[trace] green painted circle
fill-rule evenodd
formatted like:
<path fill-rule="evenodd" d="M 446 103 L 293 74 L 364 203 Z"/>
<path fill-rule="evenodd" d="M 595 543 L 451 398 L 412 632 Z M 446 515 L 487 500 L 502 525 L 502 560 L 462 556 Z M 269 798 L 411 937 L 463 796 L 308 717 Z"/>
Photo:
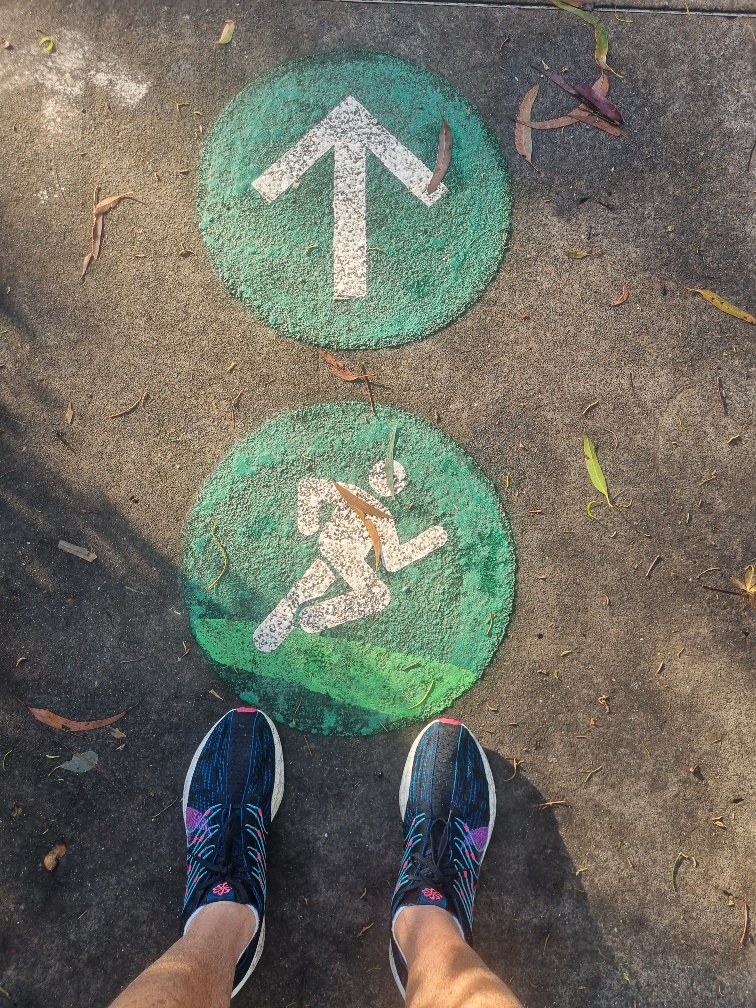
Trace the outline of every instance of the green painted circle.
<path fill-rule="evenodd" d="M 316 55 L 289 62 L 251 83 L 230 102 L 208 135 L 199 167 L 198 200 L 199 223 L 213 264 L 229 291 L 260 319 L 285 335 L 333 349 L 396 346 L 430 335 L 459 316 L 478 299 L 498 269 L 509 242 L 512 205 L 510 177 L 496 137 L 476 109 L 446 80 L 408 61 L 380 53 L 353 51 Z M 443 181 L 449 192 L 428 208 L 371 153 L 367 155 L 366 211 L 367 231 L 367 291 L 366 296 L 334 301 L 333 258 L 334 227 L 333 200 L 334 153 L 327 153 L 307 170 L 298 183 L 269 203 L 251 186 L 255 180 L 351 94 L 392 134 L 431 170 L 435 164 L 442 115 L 450 125 L 453 137 L 452 163 Z"/>
<path fill-rule="evenodd" d="M 316 405 L 280 415 L 239 441 L 206 482 L 189 519 L 183 563 L 185 594 L 194 636 L 244 701 L 261 707 L 279 722 L 323 734 L 370 734 L 431 717 L 444 710 L 479 678 L 505 634 L 513 604 L 516 563 L 511 531 L 495 489 L 472 458 L 434 424 L 402 411 L 384 406 L 375 417 L 360 402 Z M 402 544 L 434 525 L 447 532 L 446 544 L 401 570 L 388 574 L 382 561 L 377 574 L 392 596 L 385 610 L 319 633 L 306 633 L 297 624 L 278 649 L 266 654 L 254 647 L 253 633 L 319 556 L 318 536 L 306 537 L 297 528 L 299 482 L 308 477 L 355 485 L 370 493 L 392 512 Z M 373 465 L 384 460 L 392 431 L 396 428 L 394 460 L 405 468 L 409 484 L 394 498 L 377 498 L 366 479 Z M 325 597 L 332 598 L 349 590 L 339 579 Z M 320 507 L 321 527 L 328 521 L 333 509 L 327 505 Z M 224 573 L 220 544 L 228 559 Z M 373 551 L 365 559 L 374 568 Z"/>

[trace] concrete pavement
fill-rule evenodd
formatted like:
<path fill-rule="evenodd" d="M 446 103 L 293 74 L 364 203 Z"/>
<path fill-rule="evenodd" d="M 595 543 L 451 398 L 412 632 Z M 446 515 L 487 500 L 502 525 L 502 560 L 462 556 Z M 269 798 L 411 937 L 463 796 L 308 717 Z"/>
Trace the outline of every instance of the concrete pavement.
<path fill-rule="evenodd" d="M 534 172 L 513 150 L 513 118 L 542 61 L 576 81 L 596 79 L 591 28 L 560 12 L 282 1 L 228 8 L 214 2 L 112 5 L 78 0 L 32 13 L 12 2 L 0 10 L 0 32 L 14 47 L 0 52 L 0 379 L 5 403 L 0 444 L 1 572 L 3 910 L 0 984 L 19 1008 L 105 1004 L 175 937 L 183 882 L 182 826 L 175 801 L 197 740 L 235 698 L 193 641 L 181 594 L 180 565 L 186 518 L 202 484 L 239 436 L 293 407 L 355 397 L 308 345 L 280 337 L 231 299 L 210 266 L 195 219 L 195 172 L 207 128 L 249 80 L 299 55 L 364 47 L 410 59 L 447 77 L 478 108 L 498 136 L 514 179 L 514 239 L 501 269 L 476 306 L 439 334 L 401 348 L 341 355 L 381 377 L 378 401 L 431 418 L 474 457 L 499 489 L 512 524 L 518 558 L 518 596 L 508 635 L 484 677 L 451 710 L 480 736 L 491 757 L 501 805 L 477 907 L 477 948 L 528 1007 L 753 1005 L 753 939 L 741 940 L 744 901 L 755 904 L 753 611 L 741 597 L 705 591 L 700 582 L 731 587 L 753 560 L 753 327 L 718 312 L 685 287 L 710 288 L 754 312 L 754 143 L 753 20 L 637 13 L 630 24 L 602 15 L 610 35 L 611 97 L 624 113 L 630 142 L 581 127 L 534 134 Z M 398 779 L 414 728 L 363 739 L 307 736 L 286 727 L 287 792 L 272 834 L 269 933 L 263 962 L 238 1003 L 263 1006 L 389 1004 L 398 997 L 386 964 L 387 910 L 399 854 Z M 35 723 L 15 698 L 74 718 L 102 717 L 135 706 L 121 724 L 126 740 L 95 732 L 82 743 Z M 94 188 L 137 195 L 107 215 L 102 256 L 80 281 Z M 583 463 L 582 435 L 594 440 L 610 487 L 630 508 L 585 514 L 593 493 Z M 103 773 L 50 775 L 54 756 L 92 747 Z M 536 118 L 554 118 L 573 106 L 569 97 L 542 79 Z M 59 839 L 70 846 L 66 860 L 50 875 L 40 860 Z M 96 551 L 92 565 L 56 549 L 61 538 Z M 231 46 L 212 44 L 229 15 L 238 21 Z M 40 32 L 57 42 L 49 56 L 38 47 Z M 146 393 L 143 407 L 111 420 Z M 625 285 L 628 301 L 610 306 Z"/>

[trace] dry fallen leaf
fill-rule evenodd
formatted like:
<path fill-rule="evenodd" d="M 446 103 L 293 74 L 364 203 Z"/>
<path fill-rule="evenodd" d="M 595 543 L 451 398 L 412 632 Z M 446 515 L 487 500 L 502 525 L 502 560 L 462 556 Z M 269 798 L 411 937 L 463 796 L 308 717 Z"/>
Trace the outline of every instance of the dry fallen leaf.
<path fill-rule="evenodd" d="M 107 197 L 101 200 L 98 199 L 99 187 L 95 187 L 93 198 L 93 218 L 91 238 L 91 249 L 84 257 L 81 275 L 83 279 L 91 262 L 99 258 L 103 231 L 104 215 L 119 204 L 122 200 L 135 198 L 131 191 Z"/>
<path fill-rule="evenodd" d="M 534 129 L 539 130 L 548 130 L 562 128 L 574 125 L 577 121 L 572 114 L 568 114 L 554 119 L 542 121 L 530 121 L 526 124 L 530 130 Z"/>
<path fill-rule="evenodd" d="M 104 221 L 103 214 L 94 215 L 93 221 L 92 234 L 92 242 L 91 255 L 93 259 L 98 259 L 100 254 L 101 242 L 103 231 Z"/>
<path fill-rule="evenodd" d="M 371 374 L 356 374 L 331 354 L 324 350 L 318 348 L 317 352 L 327 363 L 332 373 L 337 377 L 347 382 L 364 381 L 366 378 L 375 377 Z"/>
<path fill-rule="evenodd" d="M 106 197 L 96 203 L 94 209 L 95 217 L 108 212 L 119 204 L 123 200 L 129 198 L 134 198 L 133 191 L 123 193 Z"/>
<path fill-rule="evenodd" d="M 66 425 L 71 426 L 74 418 L 74 412 L 73 407 L 71 402 L 69 402 L 65 415 L 65 421 Z"/>
<path fill-rule="evenodd" d="M 58 548 L 87 562 L 91 562 L 97 559 L 97 554 L 84 547 L 73 544 L 64 540 L 59 540 Z"/>
<path fill-rule="evenodd" d="M 46 870 L 53 871 L 60 859 L 64 857 L 67 851 L 67 846 L 63 843 L 57 843 L 45 856 L 43 860 L 43 865 Z"/>
<path fill-rule="evenodd" d="M 569 248 L 564 250 L 564 253 L 567 258 L 578 260 L 597 254 L 592 250 L 585 250 L 578 248 Z"/>
<path fill-rule="evenodd" d="M 532 121 L 527 124 L 530 129 L 545 130 L 563 128 L 579 123 L 590 126 L 615 136 L 627 137 L 627 133 L 615 125 L 601 119 L 583 103 L 570 113 L 554 119 L 543 121 Z M 600 78 L 591 86 L 591 90 L 601 97 L 606 97 L 609 89 L 609 80 L 606 74 L 602 72 Z"/>
<path fill-rule="evenodd" d="M 698 293 L 708 302 L 721 311 L 750 324 L 756 324 L 756 316 L 740 308 L 729 302 L 711 290 L 696 288 L 686 288 L 687 291 Z"/>
<path fill-rule="evenodd" d="M 541 86 L 535 84 L 525 95 L 519 109 L 515 126 L 515 146 L 518 153 L 533 167 L 532 160 L 532 134 L 530 124 L 532 108 Z"/>
<path fill-rule="evenodd" d="M 586 125 L 589 125 L 613 136 L 627 138 L 628 134 L 624 130 L 619 127 L 596 116 L 596 114 L 582 106 L 581 106 L 570 115 L 577 121 Z"/>
<path fill-rule="evenodd" d="M 86 731 L 106 727 L 120 720 L 128 712 L 125 711 L 108 718 L 90 721 L 75 721 L 61 716 L 44 709 L 27 707 L 31 714 L 40 722 L 54 728 L 73 732 Z"/>
<path fill-rule="evenodd" d="M 584 105 L 580 107 L 588 107 L 591 111 L 619 127 L 623 124 L 623 118 L 616 106 L 606 97 L 608 87 L 596 88 L 590 85 L 579 83 L 572 86 L 563 76 L 544 70 L 545 75 L 554 83 L 568 93 L 582 99 Z M 601 81 L 606 76 L 602 73 Z"/>
<path fill-rule="evenodd" d="M 617 306 L 621 305 L 627 301 L 629 295 L 629 291 L 627 286 L 623 286 L 622 291 L 619 296 L 610 302 L 610 306 Z"/>
<path fill-rule="evenodd" d="M 620 112 L 614 104 L 597 90 L 589 85 L 579 83 L 574 86 L 574 90 L 587 106 L 605 119 L 617 126 L 623 125 L 623 118 Z"/>
<path fill-rule="evenodd" d="M 339 494 L 360 519 L 368 532 L 376 557 L 375 566 L 377 571 L 380 562 L 381 552 L 381 541 L 375 526 L 367 515 L 391 519 L 391 515 L 369 504 L 349 491 L 338 483 L 333 481 L 334 486 Z"/>
<path fill-rule="evenodd" d="M 126 733 L 122 731 L 122 730 L 118 728 L 111 729 L 111 736 L 118 739 L 126 739 Z"/>
<path fill-rule="evenodd" d="M 453 142 L 452 132 L 446 120 L 442 117 L 438 141 L 438 147 L 436 164 L 430 180 L 426 188 L 426 193 L 430 195 L 436 191 L 441 183 L 450 165 Z"/>
<path fill-rule="evenodd" d="M 375 507 L 354 494 L 334 480 L 333 484 L 339 494 L 353 511 L 362 516 L 369 515 L 389 519 L 393 518 L 390 514 Z"/>

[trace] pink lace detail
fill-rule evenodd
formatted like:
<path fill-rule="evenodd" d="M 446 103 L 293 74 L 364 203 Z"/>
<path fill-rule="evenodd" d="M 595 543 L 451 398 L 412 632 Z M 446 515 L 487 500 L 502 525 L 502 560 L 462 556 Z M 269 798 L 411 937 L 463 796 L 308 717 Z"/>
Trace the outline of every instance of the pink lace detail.
<path fill-rule="evenodd" d="M 461 725 L 462 723 L 456 719 L 446 718 L 438 718 L 439 722 L 442 723 L 457 725 Z"/>
<path fill-rule="evenodd" d="M 231 886 L 226 882 L 222 882 L 215 886 L 212 890 L 213 894 L 217 896 L 222 896 L 226 895 L 232 891 Z"/>
<path fill-rule="evenodd" d="M 238 712 L 248 712 L 250 713 L 259 711 L 257 707 L 240 707 L 235 709 Z"/>
<path fill-rule="evenodd" d="M 427 899 L 435 901 L 439 901 L 443 899 L 443 895 L 436 890 L 429 887 L 422 890 L 422 895 Z"/>

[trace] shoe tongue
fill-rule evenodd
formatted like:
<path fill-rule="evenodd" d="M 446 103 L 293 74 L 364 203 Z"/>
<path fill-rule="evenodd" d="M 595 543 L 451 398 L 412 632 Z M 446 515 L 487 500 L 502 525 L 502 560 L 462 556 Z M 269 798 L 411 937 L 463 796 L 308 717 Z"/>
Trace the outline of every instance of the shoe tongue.
<path fill-rule="evenodd" d="M 437 819 L 432 822 L 428 835 L 428 848 L 436 863 L 438 865 L 443 856 L 448 839 L 448 823 L 442 819 Z"/>
<path fill-rule="evenodd" d="M 224 836 L 224 848 L 221 860 L 227 866 L 243 863 L 243 851 L 241 839 L 241 827 L 240 816 L 238 808 L 232 806 L 223 828 Z M 237 900 L 235 889 L 227 879 L 219 878 L 207 891 L 204 902 L 209 903 L 221 901 L 233 901 Z"/>
<path fill-rule="evenodd" d="M 234 889 L 227 880 L 219 880 L 215 885 L 208 889 L 204 902 L 207 904 L 220 901 L 236 901 L 236 895 Z"/>
<path fill-rule="evenodd" d="M 439 865 L 444 854 L 448 836 L 448 823 L 442 819 L 437 819 L 432 822 L 426 838 L 425 854 L 431 857 L 435 864 Z M 447 908 L 447 899 L 436 881 L 428 880 L 416 891 L 416 905 L 433 905 L 445 909 Z"/>

